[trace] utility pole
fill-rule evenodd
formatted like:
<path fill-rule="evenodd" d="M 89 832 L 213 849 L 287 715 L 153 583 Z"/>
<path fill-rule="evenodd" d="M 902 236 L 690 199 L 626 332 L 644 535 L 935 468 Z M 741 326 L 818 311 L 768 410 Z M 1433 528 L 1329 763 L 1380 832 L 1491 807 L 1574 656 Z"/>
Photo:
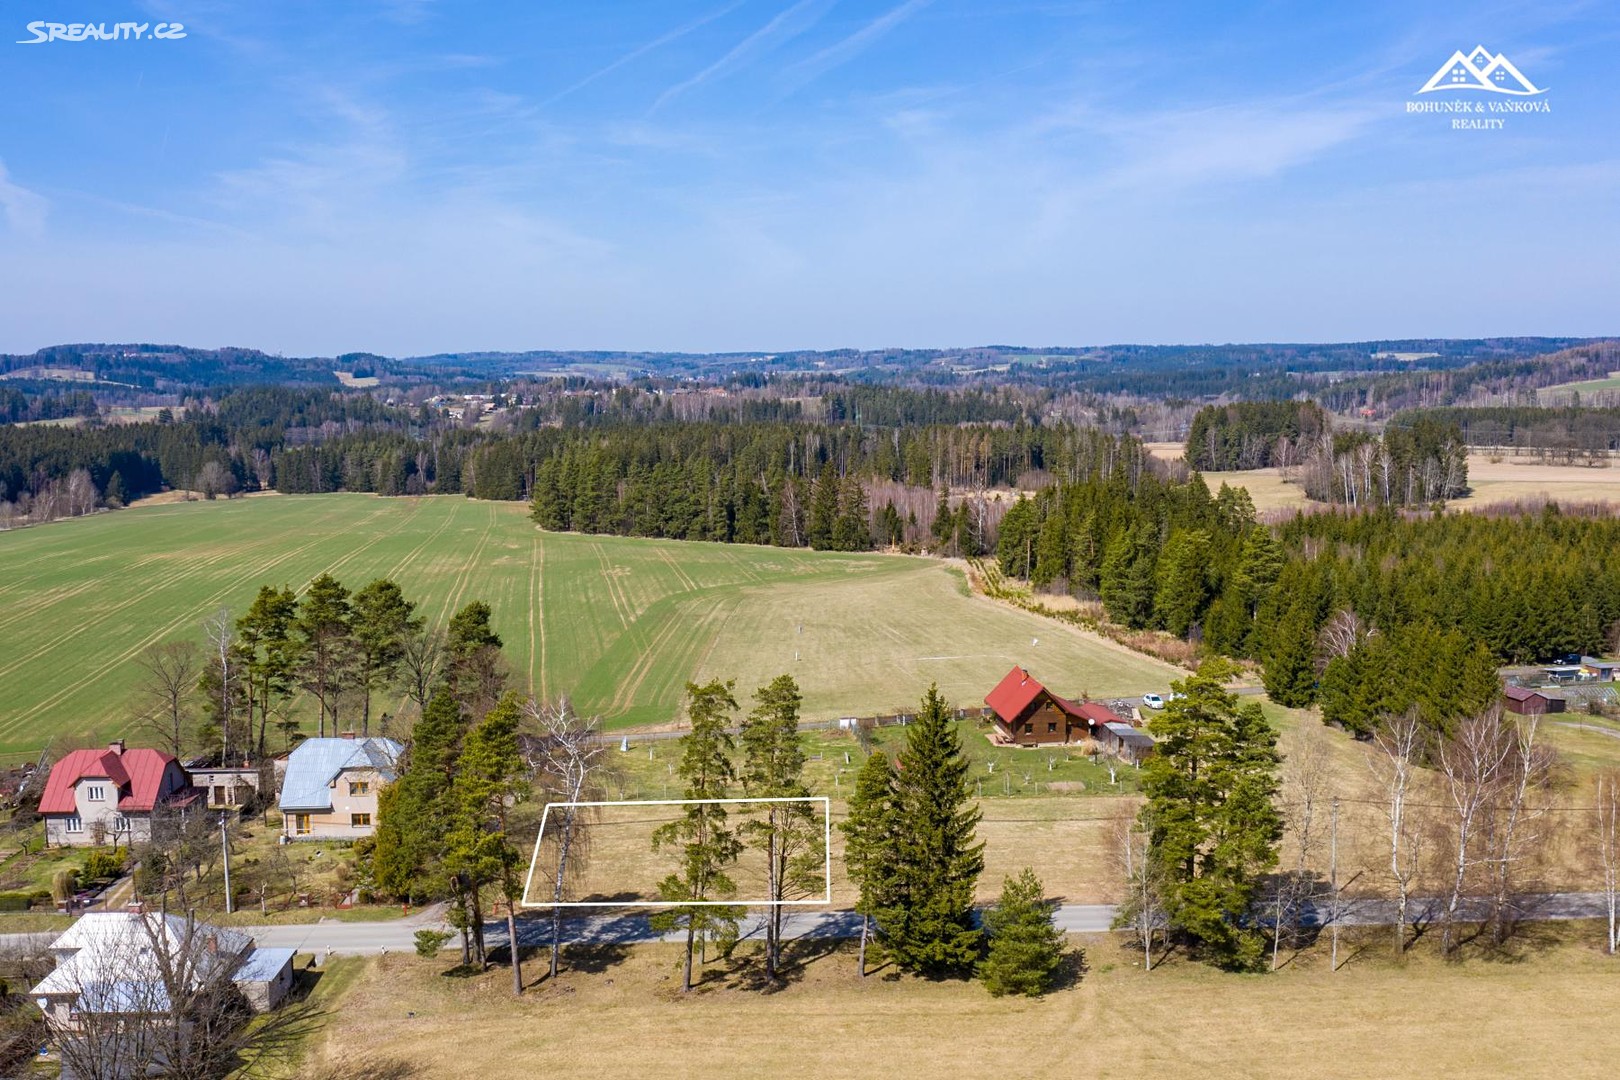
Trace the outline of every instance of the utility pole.
<path fill-rule="evenodd" d="M 1334 795 L 1331 806 L 1330 859 L 1330 876 L 1332 930 L 1331 960 L 1330 972 L 1336 972 L 1338 967 L 1339 925 L 1341 916 L 1337 880 L 1337 833 L 1339 810 L 1339 797 Z"/>
<path fill-rule="evenodd" d="M 231 885 L 228 837 L 225 812 L 221 811 L 219 822 L 223 856 L 223 861 L 226 913 L 230 914 L 234 912 L 234 903 Z"/>

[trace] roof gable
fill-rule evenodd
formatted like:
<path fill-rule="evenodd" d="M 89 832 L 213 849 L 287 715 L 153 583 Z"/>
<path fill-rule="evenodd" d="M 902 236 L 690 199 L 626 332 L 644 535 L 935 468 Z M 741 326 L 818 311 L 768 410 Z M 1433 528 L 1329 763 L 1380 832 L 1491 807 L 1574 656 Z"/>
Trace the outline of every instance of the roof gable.
<path fill-rule="evenodd" d="M 40 805 L 40 813 L 72 814 L 78 810 L 75 789 L 82 779 L 104 779 L 116 786 L 119 792 L 118 809 L 126 811 L 151 810 L 162 793 L 162 781 L 169 764 L 177 762 L 173 756 L 151 748 L 136 748 L 122 751 L 88 749 L 72 751 L 52 767 Z"/>
<path fill-rule="evenodd" d="M 1019 665 L 1014 667 L 983 700 L 1004 723 L 1013 724 L 1042 696 L 1067 715 L 1083 720 L 1088 726 L 1094 728 L 1100 724 L 1120 721 L 1119 717 L 1105 706 L 1095 702 L 1077 703 L 1051 692 Z"/>
<path fill-rule="evenodd" d="M 330 738 L 306 739 L 295 748 L 289 757 L 280 800 L 281 810 L 331 810 L 331 786 L 345 768 L 375 768 L 383 780 L 391 781 L 397 777 L 397 764 L 404 747 L 391 739 L 371 737 L 362 739 Z"/>

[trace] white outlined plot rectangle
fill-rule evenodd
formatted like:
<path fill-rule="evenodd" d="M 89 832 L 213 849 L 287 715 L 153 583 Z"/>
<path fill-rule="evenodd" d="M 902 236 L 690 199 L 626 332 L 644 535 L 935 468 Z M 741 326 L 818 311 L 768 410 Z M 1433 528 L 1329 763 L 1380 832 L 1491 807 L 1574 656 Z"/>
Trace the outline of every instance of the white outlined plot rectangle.
<path fill-rule="evenodd" d="M 825 906 L 831 904 L 831 859 L 832 843 L 830 798 L 825 796 L 796 796 L 792 797 L 700 799 L 614 800 L 546 803 L 542 816 L 520 906 L 527 909 L 552 908 L 715 906 L 770 907 L 775 906 Z M 795 802 L 817 804 L 821 808 L 823 819 L 823 894 L 820 898 L 777 900 L 740 898 L 679 903 L 663 900 L 531 900 L 532 888 L 539 864 L 546 826 L 553 809 L 627 807 L 666 807 L 705 804 L 762 804 Z"/>

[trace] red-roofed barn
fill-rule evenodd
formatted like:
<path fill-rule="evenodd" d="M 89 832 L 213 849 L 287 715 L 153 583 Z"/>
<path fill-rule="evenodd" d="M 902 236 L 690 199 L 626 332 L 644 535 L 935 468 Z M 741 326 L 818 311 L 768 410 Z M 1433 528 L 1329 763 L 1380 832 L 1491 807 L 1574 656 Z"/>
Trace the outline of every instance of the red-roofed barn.
<path fill-rule="evenodd" d="M 53 766 L 39 808 L 46 823 L 46 841 L 52 845 L 87 846 L 107 843 L 122 845 L 150 840 L 152 811 L 158 807 L 184 807 L 197 799 L 186 773 L 173 756 L 148 748 L 127 749 L 120 739 L 104 750 L 84 749 L 71 752 Z"/>
<path fill-rule="evenodd" d="M 1121 718 L 1105 706 L 1094 702 L 1074 702 L 1052 693 L 1021 667 L 1015 666 L 985 698 L 985 702 L 994 711 L 997 731 L 1003 740 L 1023 746 L 1060 744 L 1093 738 L 1106 723 L 1119 723 Z"/>

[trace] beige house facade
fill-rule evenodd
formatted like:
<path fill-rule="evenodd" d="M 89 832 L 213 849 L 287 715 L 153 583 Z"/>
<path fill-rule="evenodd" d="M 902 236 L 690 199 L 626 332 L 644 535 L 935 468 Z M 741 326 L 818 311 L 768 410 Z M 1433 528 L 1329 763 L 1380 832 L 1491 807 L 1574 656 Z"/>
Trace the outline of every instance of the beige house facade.
<path fill-rule="evenodd" d="M 375 834 L 380 789 L 397 779 L 402 746 L 389 738 L 310 738 L 295 748 L 289 757 L 280 800 L 284 837 L 290 841 L 317 840 L 351 840 Z"/>

